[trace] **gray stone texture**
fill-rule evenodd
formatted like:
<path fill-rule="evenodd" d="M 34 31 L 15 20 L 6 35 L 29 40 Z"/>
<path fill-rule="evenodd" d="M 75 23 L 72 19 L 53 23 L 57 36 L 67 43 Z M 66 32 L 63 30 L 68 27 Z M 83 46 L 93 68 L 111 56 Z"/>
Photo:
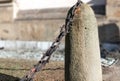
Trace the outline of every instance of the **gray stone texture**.
<path fill-rule="evenodd" d="M 66 61 L 65 65 L 66 69 L 66 81 L 102 81 L 101 65 L 100 60 L 99 40 L 98 37 L 98 30 L 96 19 L 94 14 L 92 10 L 88 5 L 84 4 L 82 4 L 80 8 L 80 12 L 76 14 L 74 18 L 73 25 L 71 28 L 70 34 L 66 37 L 66 41 L 65 56 Z"/>

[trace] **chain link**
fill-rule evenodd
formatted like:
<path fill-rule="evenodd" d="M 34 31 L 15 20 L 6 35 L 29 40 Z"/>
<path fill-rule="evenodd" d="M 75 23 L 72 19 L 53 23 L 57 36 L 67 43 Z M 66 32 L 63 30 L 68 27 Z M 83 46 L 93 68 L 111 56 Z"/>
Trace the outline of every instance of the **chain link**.
<path fill-rule="evenodd" d="M 72 7 L 70 9 L 68 12 L 65 22 L 65 25 L 62 25 L 60 32 L 60 33 L 56 39 L 52 44 L 48 50 L 44 53 L 40 61 L 26 74 L 20 81 L 33 81 L 33 80 L 35 73 L 41 70 L 42 70 L 42 69 L 46 64 L 47 63 L 48 63 L 51 56 L 54 51 L 57 51 L 55 50 L 59 47 L 59 43 L 60 44 L 63 37 L 66 36 L 67 33 L 69 33 L 70 28 L 72 25 L 72 23 L 74 15 L 75 10 L 80 6 L 82 2 L 79 0 L 78 0 L 76 4 Z"/>

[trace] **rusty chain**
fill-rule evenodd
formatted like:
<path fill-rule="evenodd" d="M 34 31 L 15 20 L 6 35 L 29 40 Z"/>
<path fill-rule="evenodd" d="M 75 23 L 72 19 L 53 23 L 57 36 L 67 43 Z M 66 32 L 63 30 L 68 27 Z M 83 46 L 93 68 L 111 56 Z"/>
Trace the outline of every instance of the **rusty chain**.
<path fill-rule="evenodd" d="M 72 7 L 70 9 L 68 12 L 65 22 L 65 25 L 62 25 L 60 32 L 60 33 L 56 39 L 52 44 L 48 50 L 44 53 L 40 61 L 26 74 L 20 81 L 33 81 L 33 80 L 35 73 L 41 70 L 42 70 L 42 69 L 46 64 L 47 63 L 48 63 L 51 56 L 54 51 L 57 51 L 55 50 L 59 47 L 59 43 L 60 44 L 63 37 L 66 36 L 67 33 L 69 33 L 69 30 L 72 25 L 73 18 L 75 13 L 74 13 L 76 9 L 80 6 L 82 2 L 79 0 L 78 0 L 76 4 Z"/>

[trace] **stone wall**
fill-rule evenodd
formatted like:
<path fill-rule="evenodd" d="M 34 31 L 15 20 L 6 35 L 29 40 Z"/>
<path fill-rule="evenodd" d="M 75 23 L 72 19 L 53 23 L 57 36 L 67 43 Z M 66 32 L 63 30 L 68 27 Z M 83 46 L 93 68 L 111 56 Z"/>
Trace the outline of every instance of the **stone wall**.
<path fill-rule="evenodd" d="M 8 3 L 4 4 L 0 4 L 0 39 L 3 40 L 13 40 L 30 41 L 52 41 L 55 39 L 59 32 L 61 25 L 65 24 L 64 23 L 66 14 L 67 14 L 68 8 L 54 9 L 49 9 L 37 10 L 19 11 L 16 19 L 13 19 L 13 8 L 12 4 L 7 4 Z M 105 8 L 103 8 L 104 9 L 99 12 L 101 13 L 100 15 L 98 11 L 96 14 L 97 19 L 99 27 L 99 33 L 100 41 L 103 42 L 120 42 L 120 21 L 119 12 L 117 16 L 115 15 L 114 17 L 114 11 L 119 11 L 119 1 L 116 3 L 113 3 L 113 1 L 107 0 L 107 3 L 106 10 L 107 8 L 106 15 L 104 14 L 103 10 L 105 10 Z M 92 7 L 96 10 L 95 8 L 97 8 L 97 10 L 102 9 L 103 6 L 101 7 Z M 115 2 L 118 1 L 116 0 L 115 0 Z M 116 4 L 115 6 L 113 5 Z"/>
<path fill-rule="evenodd" d="M 32 40 L 37 41 L 49 41 L 54 40 L 57 35 L 58 35 L 60 27 L 63 23 L 63 21 L 61 20 L 46 20 L 34 21 L 36 20 L 32 21 L 31 20 L 29 21 L 17 21 L 10 23 L 1 23 L 0 26 L 0 39 L 3 40 L 19 40 L 34 41 Z"/>
<path fill-rule="evenodd" d="M 57 10 L 59 9 L 54 9 L 48 10 L 49 9 L 45 10 L 47 9 L 40 11 L 42 10 L 35 10 L 25 11 L 21 11 L 16 15 L 18 15 L 16 19 L 13 19 L 13 9 L 12 5 L 3 4 L 5 5 L 1 4 L 4 6 L 0 6 L 0 13 L 1 11 L 0 16 L 0 39 L 3 40 L 15 40 L 32 41 L 53 41 L 56 37 L 58 35 L 60 28 L 64 23 L 65 18 L 66 14 L 66 9 L 60 9 L 60 11 Z M 52 10 L 52 12 L 50 11 Z"/>
<path fill-rule="evenodd" d="M 107 12 L 106 10 L 107 16 L 107 18 L 111 20 L 119 20 L 120 22 L 120 0 L 107 0 L 107 4 L 106 8 Z"/>
<path fill-rule="evenodd" d="M 12 4 L 7 3 L 9 4 L 1 4 L 0 2 L 0 23 L 7 23 L 12 22 L 12 17 L 13 19 L 12 15 L 13 17 L 13 9 Z"/>
<path fill-rule="evenodd" d="M 21 21 L 15 22 L 14 27 L 15 27 L 19 28 L 15 31 L 18 31 L 16 32 L 18 35 L 18 39 L 16 40 L 32 40 L 36 41 L 34 40 L 39 41 L 50 41 L 54 40 L 57 35 L 58 35 L 60 27 L 63 23 L 63 20 L 40 20 L 36 21 L 27 21 L 19 22 Z"/>

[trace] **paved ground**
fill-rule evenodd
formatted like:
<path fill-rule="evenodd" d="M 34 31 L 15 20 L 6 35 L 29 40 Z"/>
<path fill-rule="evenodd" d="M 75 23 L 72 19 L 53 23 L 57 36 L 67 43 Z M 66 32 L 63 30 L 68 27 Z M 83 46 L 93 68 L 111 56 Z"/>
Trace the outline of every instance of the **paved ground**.
<path fill-rule="evenodd" d="M 103 68 L 103 81 L 120 81 L 120 66 L 115 65 L 115 66 L 108 68 Z"/>
<path fill-rule="evenodd" d="M 110 67 L 103 67 L 103 80 L 106 81 L 120 81 L 120 53 L 114 53 L 112 54 L 111 55 L 111 56 L 119 60 L 118 61 L 115 65 L 114 65 Z"/>
<path fill-rule="evenodd" d="M 35 61 L 22 60 L 18 59 L 20 60 L 8 59 L 0 59 L 0 81 L 18 81 L 30 68 L 31 67 L 37 62 Z M 51 62 L 48 64 L 47 65 L 43 70 L 44 71 L 42 71 L 36 74 L 38 75 L 35 76 L 35 80 L 33 81 L 65 81 L 64 78 L 64 62 L 62 61 L 63 62 L 57 61 L 53 61 L 55 62 Z M 103 81 L 120 81 L 120 60 L 118 63 L 110 67 L 103 67 Z M 118 58 L 120 57 L 118 56 L 117 56 Z"/>

